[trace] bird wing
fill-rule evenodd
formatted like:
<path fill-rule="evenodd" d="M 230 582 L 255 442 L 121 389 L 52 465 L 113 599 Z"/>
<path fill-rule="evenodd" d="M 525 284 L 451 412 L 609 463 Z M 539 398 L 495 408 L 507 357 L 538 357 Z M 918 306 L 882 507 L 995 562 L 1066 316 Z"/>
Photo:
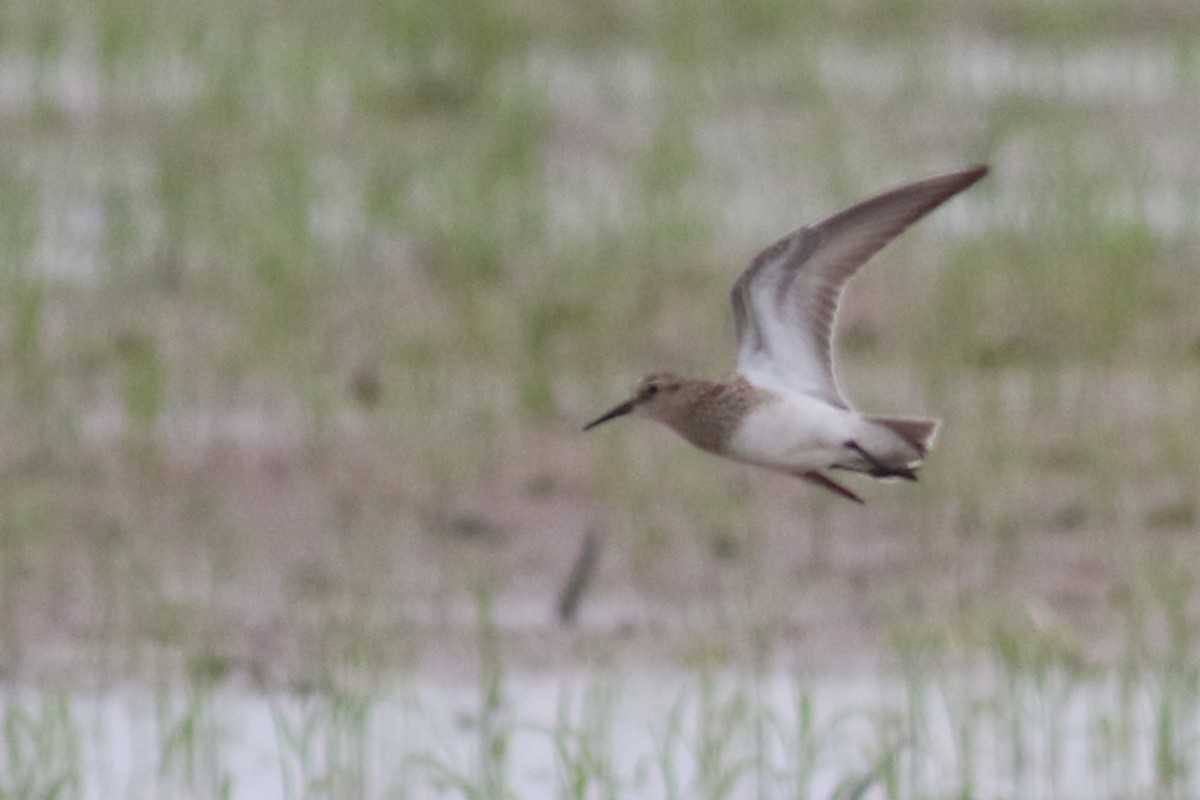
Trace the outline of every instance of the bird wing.
<path fill-rule="evenodd" d="M 781 392 L 809 394 L 843 408 L 849 408 L 837 386 L 831 352 L 834 321 L 845 285 L 865 262 L 913 223 L 987 174 L 987 166 L 978 167 L 910 183 L 866 200 L 813 225 L 800 228 L 763 250 L 737 279 L 731 293 L 739 349 L 736 370 L 753 383 Z"/>

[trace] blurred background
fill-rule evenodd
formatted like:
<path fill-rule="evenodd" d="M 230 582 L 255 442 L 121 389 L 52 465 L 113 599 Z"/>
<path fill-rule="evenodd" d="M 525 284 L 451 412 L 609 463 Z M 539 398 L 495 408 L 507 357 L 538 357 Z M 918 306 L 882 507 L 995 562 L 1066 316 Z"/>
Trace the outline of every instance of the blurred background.
<path fill-rule="evenodd" d="M 1187 0 L 950 2 L 415 0 L 275 1 L 8 0 L 0 10 L 0 668 L 9 684 L 58 688 L 121 683 L 337 694 L 409 675 L 574 670 L 800 669 L 815 675 L 910 666 L 922 677 L 964 660 L 1089 676 L 1115 669 L 1170 689 L 1153 708 L 1176 708 L 1149 746 L 1150 777 L 1129 779 L 1183 797 L 1200 767 L 1189 747 L 1200 712 L 1197 629 L 1200 342 L 1197 215 L 1200 210 L 1200 6 Z M 901 182 L 974 163 L 991 164 L 992 176 L 933 215 L 877 258 L 850 287 L 836 340 L 845 392 L 864 411 L 941 416 L 942 434 L 916 485 L 855 483 L 869 504 L 858 508 L 804 484 L 703 456 L 644 420 L 579 431 L 649 370 L 718 377 L 733 365 L 729 285 L 756 252 L 785 232 Z M 586 538 L 600 555 L 572 626 L 554 608 Z"/>

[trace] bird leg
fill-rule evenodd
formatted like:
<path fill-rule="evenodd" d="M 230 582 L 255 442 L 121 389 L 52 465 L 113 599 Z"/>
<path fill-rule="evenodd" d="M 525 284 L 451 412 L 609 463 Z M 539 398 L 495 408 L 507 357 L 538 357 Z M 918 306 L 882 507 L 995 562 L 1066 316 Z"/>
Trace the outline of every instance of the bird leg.
<path fill-rule="evenodd" d="M 820 472 L 815 471 L 799 472 L 791 473 L 795 476 L 833 492 L 853 502 L 860 504 L 865 504 L 865 501 L 860 498 L 857 494 L 826 476 Z"/>

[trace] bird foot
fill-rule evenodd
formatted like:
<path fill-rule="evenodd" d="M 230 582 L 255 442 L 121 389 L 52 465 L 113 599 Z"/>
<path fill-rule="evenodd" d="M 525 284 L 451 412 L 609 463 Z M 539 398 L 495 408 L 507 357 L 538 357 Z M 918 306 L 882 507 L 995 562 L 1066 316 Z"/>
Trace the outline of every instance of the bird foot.
<path fill-rule="evenodd" d="M 844 447 L 855 452 L 865 459 L 872 467 L 867 473 L 875 478 L 897 477 L 912 481 L 917 481 L 917 475 L 914 469 L 907 467 L 894 467 L 886 464 L 875 457 L 863 448 L 855 440 L 848 440 L 843 443 Z"/>

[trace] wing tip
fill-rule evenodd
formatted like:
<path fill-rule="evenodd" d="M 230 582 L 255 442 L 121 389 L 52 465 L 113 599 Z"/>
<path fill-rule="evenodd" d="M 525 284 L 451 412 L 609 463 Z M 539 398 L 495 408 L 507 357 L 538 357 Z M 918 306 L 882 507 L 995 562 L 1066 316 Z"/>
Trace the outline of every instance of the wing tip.
<path fill-rule="evenodd" d="M 983 163 L 977 163 L 961 170 L 943 175 L 932 180 L 947 180 L 956 185 L 955 193 L 961 191 L 986 177 L 991 171 L 990 165 Z"/>

